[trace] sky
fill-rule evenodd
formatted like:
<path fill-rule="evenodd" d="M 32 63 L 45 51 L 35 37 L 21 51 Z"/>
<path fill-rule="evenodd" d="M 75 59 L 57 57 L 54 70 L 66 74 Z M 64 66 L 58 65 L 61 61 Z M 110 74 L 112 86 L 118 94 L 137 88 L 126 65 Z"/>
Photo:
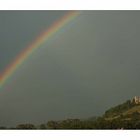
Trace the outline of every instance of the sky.
<path fill-rule="evenodd" d="M 14 73 L 0 90 L 0 126 L 3 125 L 10 126 L 22 123 L 44 123 L 50 120 L 60 120 L 70 118 L 86 118 L 103 114 L 106 110 L 127 100 L 132 98 L 134 96 L 139 96 L 140 92 L 140 73 L 140 54 L 139 56 L 140 49 L 140 27 L 139 29 L 140 21 L 140 11 L 81 11 L 80 15 L 74 19 L 58 31 L 48 42 L 44 42 L 42 46 L 33 53 Z M 67 11 L 0 11 L 0 71 L 3 71 L 23 49 L 27 47 L 39 34 L 41 32 L 45 30 L 61 17 L 67 13 Z"/>

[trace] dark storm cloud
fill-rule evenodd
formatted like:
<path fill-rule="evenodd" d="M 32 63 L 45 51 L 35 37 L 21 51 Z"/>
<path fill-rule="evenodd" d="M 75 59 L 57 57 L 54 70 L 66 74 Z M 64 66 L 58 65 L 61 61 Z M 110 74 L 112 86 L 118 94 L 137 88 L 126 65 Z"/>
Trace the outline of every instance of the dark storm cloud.
<path fill-rule="evenodd" d="M 139 53 L 140 51 L 140 38 L 139 40 L 140 32 L 140 21 L 139 17 L 140 13 L 139 11 L 83 11 L 82 14 L 73 21 L 54 36 L 38 50 L 25 62 L 21 66 L 12 77 L 1 91 L 0 106 L 0 112 L 1 124 L 12 125 L 21 122 L 28 122 L 39 123 L 54 119 L 60 119 L 73 117 L 80 118 L 88 117 L 100 114 L 112 106 L 120 103 L 136 95 L 139 95 L 140 89 L 139 85 L 140 81 L 140 61 L 139 63 L 140 57 Z M 57 17 L 56 14 L 60 16 L 64 12 L 48 13 L 47 11 L 43 13 L 37 12 L 33 12 L 26 14 L 26 11 L 21 17 L 28 18 L 30 22 L 26 23 L 24 19 L 22 22 L 29 28 L 22 29 L 25 34 L 26 40 L 20 40 L 19 43 L 22 47 L 29 41 L 43 28 Z M 12 45 L 15 49 L 10 49 L 10 47 L 1 49 L 6 52 L 6 53 L 0 53 L 5 65 L 9 60 L 5 60 L 7 53 L 7 49 L 10 50 L 8 55 L 12 58 L 12 54 L 16 54 L 19 50 L 18 46 Z M 42 17 L 48 14 L 53 19 L 49 21 L 44 20 Z M 13 39 L 9 38 L 11 42 L 16 43 L 16 38 L 12 35 Z M 39 19 L 36 19 L 37 25 L 34 25 L 35 15 L 37 14 Z M 20 19 L 15 16 L 13 22 L 16 22 Z M 21 30 L 18 23 L 15 28 Z M 17 15 L 20 13 L 16 12 L 10 14 Z M 30 34 L 30 37 L 26 35 L 27 30 Z M 7 13 L 3 13 L 0 15 L 4 15 Z"/>
<path fill-rule="evenodd" d="M 0 11 L 0 71 L 4 69 L 4 67 L 12 61 L 16 56 L 19 52 L 20 52 L 36 38 L 40 32 L 42 32 L 45 28 L 45 30 L 56 20 L 63 15 L 64 15 L 65 11 L 58 11 L 60 12 L 54 11 L 50 11 L 46 12 L 44 11 L 18 11 L 20 12 L 14 11 Z"/>

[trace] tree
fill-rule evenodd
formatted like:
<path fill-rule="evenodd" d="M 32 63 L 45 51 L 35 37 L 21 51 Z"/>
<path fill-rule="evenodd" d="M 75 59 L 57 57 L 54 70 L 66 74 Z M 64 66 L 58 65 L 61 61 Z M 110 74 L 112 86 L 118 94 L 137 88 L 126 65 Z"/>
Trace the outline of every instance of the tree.
<path fill-rule="evenodd" d="M 32 124 L 20 124 L 16 126 L 16 129 L 36 129 L 36 127 Z"/>
<path fill-rule="evenodd" d="M 58 129 L 59 127 L 59 123 L 56 121 L 48 121 L 47 125 L 48 129 Z"/>
<path fill-rule="evenodd" d="M 45 124 L 41 124 L 39 127 L 39 129 L 47 129 L 47 126 Z"/>

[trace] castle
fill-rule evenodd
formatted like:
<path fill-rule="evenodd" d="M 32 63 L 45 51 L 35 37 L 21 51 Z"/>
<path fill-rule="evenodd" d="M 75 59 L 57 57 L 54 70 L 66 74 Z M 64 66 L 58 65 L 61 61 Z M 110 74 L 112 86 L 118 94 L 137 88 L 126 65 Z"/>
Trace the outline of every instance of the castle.
<path fill-rule="evenodd" d="M 136 104 L 140 104 L 140 97 L 136 96 L 131 100 L 131 102 Z"/>

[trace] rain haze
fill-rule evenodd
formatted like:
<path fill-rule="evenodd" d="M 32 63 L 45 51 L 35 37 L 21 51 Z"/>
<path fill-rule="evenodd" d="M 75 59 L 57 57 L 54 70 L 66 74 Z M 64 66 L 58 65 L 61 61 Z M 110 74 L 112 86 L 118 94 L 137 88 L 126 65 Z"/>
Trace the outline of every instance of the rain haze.
<path fill-rule="evenodd" d="M 22 123 L 43 123 L 52 120 L 60 120 L 70 118 L 86 118 L 103 114 L 106 109 L 132 98 L 134 96 L 140 95 L 140 43 L 140 11 L 81 11 L 78 16 L 69 22 L 51 37 L 48 41 L 43 43 L 42 46 L 32 53 L 27 60 L 22 63 L 0 89 L 0 126 L 5 125 L 10 126 Z M 69 11 L 0 11 L 0 69 L 1 73 L 10 63 L 12 63 L 15 57 L 32 42 L 36 39 L 41 32 L 47 29 L 56 21 Z"/>

